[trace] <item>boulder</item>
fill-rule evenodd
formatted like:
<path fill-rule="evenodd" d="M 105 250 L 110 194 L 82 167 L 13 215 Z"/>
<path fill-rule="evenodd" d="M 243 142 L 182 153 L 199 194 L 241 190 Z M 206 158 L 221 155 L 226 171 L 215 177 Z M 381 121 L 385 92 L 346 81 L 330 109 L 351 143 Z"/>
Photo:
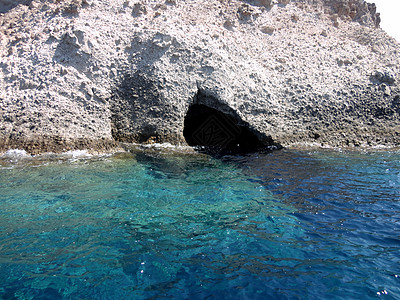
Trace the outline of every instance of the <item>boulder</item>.
<path fill-rule="evenodd" d="M 143 143 L 166 142 L 183 145 L 206 142 L 205 134 L 216 134 L 210 138 L 232 144 L 236 143 L 235 131 L 242 130 L 240 141 L 246 143 L 242 136 L 258 137 L 257 145 L 293 147 L 314 146 L 344 147 L 385 145 L 397 147 L 400 143 L 400 44 L 378 27 L 380 19 L 375 6 L 362 0 L 302 0 L 280 1 L 210 0 L 119 0 L 111 1 L 89 0 L 50 0 L 14 1 L 0 0 L 0 151 L 20 147 L 32 153 L 51 151 L 57 152 L 84 148 L 106 152 L 122 143 Z M 199 125 L 187 129 L 189 111 Z M 209 110 L 216 113 L 200 122 L 200 114 Z M 215 117 L 227 119 L 222 122 Z"/>

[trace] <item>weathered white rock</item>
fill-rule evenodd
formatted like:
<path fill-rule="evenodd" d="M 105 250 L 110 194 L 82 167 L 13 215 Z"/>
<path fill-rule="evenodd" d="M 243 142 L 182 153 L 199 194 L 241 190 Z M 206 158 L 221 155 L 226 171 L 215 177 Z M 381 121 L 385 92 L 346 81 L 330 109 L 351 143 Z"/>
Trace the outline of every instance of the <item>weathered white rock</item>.
<path fill-rule="evenodd" d="M 191 104 L 197 100 L 226 113 L 233 113 L 261 138 L 286 146 L 310 144 L 332 146 L 384 145 L 395 146 L 400 145 L 400 44 L 378 28 L 379 18 L 374 6 L 361 0 L 244 1 L 240 0 L 142 0 L 10 1 L 0 0 L 0 119 L 0 150 L 23 148 L 30 152 L 59 151 L 80 148 L 107 150 L 119 141 L 133 142 L 168 141 L 174 144 L 185 143 L 183 132 L 185 116 Z"/>

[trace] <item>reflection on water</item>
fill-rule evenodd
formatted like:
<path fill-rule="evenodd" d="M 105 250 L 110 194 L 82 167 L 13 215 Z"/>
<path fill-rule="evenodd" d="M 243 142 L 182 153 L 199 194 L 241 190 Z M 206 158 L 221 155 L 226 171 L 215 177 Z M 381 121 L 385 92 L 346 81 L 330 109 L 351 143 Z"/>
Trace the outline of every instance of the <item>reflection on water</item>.
<path fill-rule="evenodd" d="M 140 151 L 101 157 L 75 156 L 37 158 L 8 156 L 0 160 L 0 296 L 5 299 L 44 298 L 118 299 L 169 298 L 195 299 L 338 298 L 373 298 L 380 295 L 393 299 L 400 297 L 399 280 L 399 231 L 400 217 L 399 192 L 400 156 L 397 152 L 357 153 L 289 151 L 285 150 L 267 154 L 258 153 L 245 156 L 227 156 L 217 160 L 204 155 Z"/>

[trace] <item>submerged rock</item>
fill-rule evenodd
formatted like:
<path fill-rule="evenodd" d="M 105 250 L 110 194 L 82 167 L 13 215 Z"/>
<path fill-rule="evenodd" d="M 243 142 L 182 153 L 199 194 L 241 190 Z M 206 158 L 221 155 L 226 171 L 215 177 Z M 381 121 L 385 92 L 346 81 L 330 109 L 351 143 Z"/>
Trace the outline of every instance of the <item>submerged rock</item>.
<path fill-rule="evenodd" d="M 290 147 L 309 144 L 321 146 L 400 145 L 400 76 L 400 44 L 379 28 L 380 19 L 375 6 L 362 0 L 300 0 L 284 1 L 216 0 L 136 0 L 12 1 L 0 0 L 0 152 L 12 148 L 23 148 L 30 152 L 59 151 L 84 148 L 107 151 L 122 142 L 193 144 L 193 138 L 185 136 L 184 132 L 198 133 L 203 128 L 222 133 L 214 117 L 213 127 L 198 121 L 198 128 L 185 129 L 186 114 L 193 105 L 206 106 L 250 132 L 251 139 L 257 136 L 257 143 Z"/>

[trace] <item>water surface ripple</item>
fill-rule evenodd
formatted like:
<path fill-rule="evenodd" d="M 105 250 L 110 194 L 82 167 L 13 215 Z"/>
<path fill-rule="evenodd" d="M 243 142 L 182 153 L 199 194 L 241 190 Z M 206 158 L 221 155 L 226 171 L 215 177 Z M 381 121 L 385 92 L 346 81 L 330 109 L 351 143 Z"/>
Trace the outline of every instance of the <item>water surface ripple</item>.
<path fill-rule="evenodd" d="M 380 297 L 400 300 L 400 153 L 395 151 L 371 152 L 307 151 L 282 150 L 271 153 L 257 153 L 246 156 L 228 156 L 216 159 L 202 155 L 138 151 L 110 156 L 77 158 L 55 156 L 30 158 L 6 155 L 0 158 L 0 298 L 7 299 L 315 299 L 373 299 Z"/>

